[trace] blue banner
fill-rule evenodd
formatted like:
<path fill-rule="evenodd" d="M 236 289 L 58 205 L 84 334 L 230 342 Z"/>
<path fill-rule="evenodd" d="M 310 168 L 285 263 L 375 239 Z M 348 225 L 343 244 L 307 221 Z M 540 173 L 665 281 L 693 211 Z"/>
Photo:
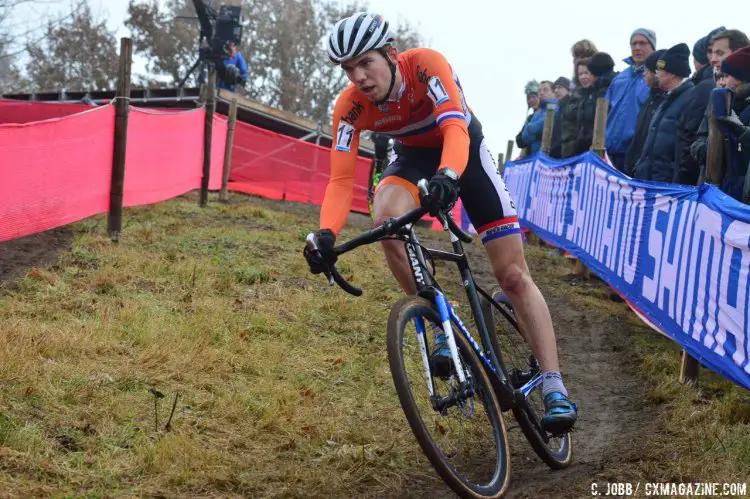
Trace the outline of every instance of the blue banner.
<path fill-rule="evenodd" d="M 544 239 L 574 255 L 624 297 L 658 328 L 708 368 L 750 391 L 750 343 L 748 339 L 750 300 L 750 207 L 738 202 L 709 184 L 698 187 L 633 180 L 618 171 L 591 152 L 566 160 L 556 160 L 541 154 L 505 164 L 503 177 L 516 205 L 521 226 L 532 230 Z"/>

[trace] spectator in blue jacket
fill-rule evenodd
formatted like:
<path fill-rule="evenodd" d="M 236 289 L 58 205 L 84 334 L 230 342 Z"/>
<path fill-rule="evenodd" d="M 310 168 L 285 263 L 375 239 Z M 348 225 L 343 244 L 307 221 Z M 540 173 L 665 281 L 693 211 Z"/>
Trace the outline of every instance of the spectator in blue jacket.
<path fill-rule="evenodd" d="M 682 43 L 667 50 L 657 62 L 657 76 L 660 88 L 667 93 L 666 100 L 660 105 L 651 121 L 647 138 L 640 158 L 635 167 L 635 178 L 642 180 L 649 180 L 671 183 L 676 169 L 676 150 L 678 121 L 684 108 L 692 94 L 694 84 L 689 78 L 691 71 L 689 60 L 690 50 L 686 44 Z"/>
<path fill-rule="evenodd" d="M 631 56 L 623 61 L 630 65 L 627 69 L 618 74 L 612 82 L 605 97 L 609 102 L 609 108 L 606 132 L 606 147 L 608 155 L 614 166 L 620 171 L 624 171 L 625 157 L 634 133 L 639 112 L 642 106 L 650 96 L 650 90 L 645 80 L 643 64 L 648 56 L 656 49 L 656 35 L 654 31 L 643 28 L 639 28 L 633 32 L 630 39 Z"/>
<path fill-rule="evenodd" d="M 226 74 L 235 73 L 236 83 L 229 83 L 220 78 L 217 83 L 217 87 L 233 91 L 237 83 L 243 86 L 246 84 L 248 77 L 248 69 L 247 64 L 242 54 L 238 51 L 235 43 L 231 42 L 227 42 L 226 46 L 227 56 L 223 61 Z"/>
<path fill-rule="evenodd" d="M 544 125 L 545 111 L 550 103 L 556 111 L 557 107 L 557 101 L 553 89 L 553 83 L 550 81 L 542 81 L 540 85 L 539 97 L 540 99 L 540 104 L 539 108 L 524 127 L 521 133 L 521 142 L 530 148 L 530 154 L 534 155 L 540 150 Z"/>

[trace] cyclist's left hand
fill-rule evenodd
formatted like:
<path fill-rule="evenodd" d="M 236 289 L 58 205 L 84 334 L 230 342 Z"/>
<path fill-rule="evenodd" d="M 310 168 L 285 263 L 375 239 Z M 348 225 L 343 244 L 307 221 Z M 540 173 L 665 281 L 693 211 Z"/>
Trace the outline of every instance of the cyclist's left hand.
<path fill-rule="evenodd" d="M 448 210 L 453 207 L 458 197 L 459 191 L 459 186 L 458 181 L 439 171 L 430 180 L 428 184 L 428 191 L 430 195 L 423 200 L 423 206 L 429 209 L 430 214 L 435 217 L 440 210 Z"/>
<path fill-rule="evenodd" d="M 303 252 L 309 266 L 311 273 L 316 274 L 322 273 L 328 270 L 328 267 L 336 262 L 337 256 L 333 249 L 334 248 L 336 236 L 330 229 L 324 229 L 315 233 L 317 243 L 319 252 L 313 251 L 306 247 Z"/>

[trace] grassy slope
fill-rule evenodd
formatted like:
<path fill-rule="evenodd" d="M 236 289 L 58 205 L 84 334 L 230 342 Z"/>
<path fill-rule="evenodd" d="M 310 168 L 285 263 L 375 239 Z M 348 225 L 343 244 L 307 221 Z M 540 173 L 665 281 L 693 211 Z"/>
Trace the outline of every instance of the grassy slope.
<path fill-rule="evenodd" d="M 12 291 L 0 296 L 0 489 L 10 496 L 58 493 L 116 495 L 312 495 L 395 494 L 418 483 L 431 488 L 437 484 L 404 419 L 393 389 L 386 357 L 384 327 L 390 305 L 399 297 L 377 246 L 363 248 L 347 256 L 339 268 L 366 292 L 358 300 L 307 275 L 300 242 L 315 222 L 307 214 L 273 211 L 270 204 L 238 196 L 230 207 L 214 203 L 201 210 L 192 197 L 128 211 L 121 244 L 113 246 L 105 236 L 106 219 L 96 217 L 73 225 L 74 247 L 49 268 L 31 269 Z M 568 271 L 544 250 L 532 248 L 529 257 L 535 275 L 549 286 L 565 286 L 573 306 L 590 308 L 593 313 L 617 313 L 638 333 L 631 355 L 651 388 L 649 402 L 663 405 L 656 439 L 641 444 L 631 466 L 616 473 L 620 478 L 641 477 L 652 481 L 684 478 L 731 482 L 750 476 L 749 394 L 714 377 L 705 378 L 705 389 L 698 393 L 676 384 L 677 349 L 624 311 L 624 305 L 607 301 L 602 286 L 570 287 L 559 279 Z M 164 429 L 175 394 L 180 394 L 170 432 Z M 155 427 L 152 387 L 166 396 L 158 401 L 158 431 Z"/>

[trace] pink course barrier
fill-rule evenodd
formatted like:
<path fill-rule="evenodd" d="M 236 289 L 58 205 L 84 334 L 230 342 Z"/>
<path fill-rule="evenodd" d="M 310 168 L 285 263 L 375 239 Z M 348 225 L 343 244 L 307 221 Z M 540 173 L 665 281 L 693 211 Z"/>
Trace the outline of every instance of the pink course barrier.
<path fill-rule="evenodd" d="M 0 125 L 0 241 L 10 240 L 68 224 L 109 210 L 109 204 L 114 143 L 114 106 L 85 107 L 85 111 L 42 121 Z M 175 112 L 132 108 L 129 117 L 125 171 L 124 206 L 132 206 L 160 202 L 201 187 L 205 109 Z M 0 106 L 0 122 L 19 118 L 18 109 L 24 109 L 26 118 L 80 109 L 77 105 L 60 104 L 51 108 L 49 104 L 21 102 L 16 105 L 3 100 Z M 209 189 L 220 189 L 227 122 L 224 117 L 216 116 L 214 120 Z"/>

